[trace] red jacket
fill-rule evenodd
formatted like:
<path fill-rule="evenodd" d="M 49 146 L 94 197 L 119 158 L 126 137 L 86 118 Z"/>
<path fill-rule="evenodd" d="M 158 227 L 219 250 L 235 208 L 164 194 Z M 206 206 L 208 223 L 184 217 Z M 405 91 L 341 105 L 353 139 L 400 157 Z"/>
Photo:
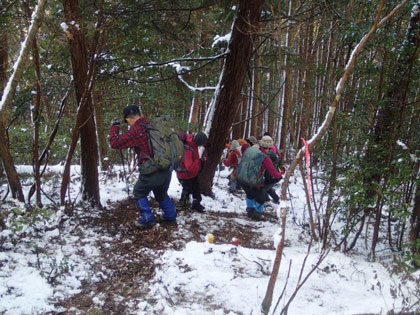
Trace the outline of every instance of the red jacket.
<path fill-rule="evenodd" d="M 198 147 L 194 144 L 193 140 L 194 136 L 193 134 L 189 134 L 186 138 L 184 145 L 184 154 L 182 158 L 180 167 L 177 171 L 177 177 L 180 179 L 189 179 L 193 178 L 197 176 L 200 170 L 201 165 L 201 161 L 199 156 Z"/>
<path fill-rule="evenodd" d="M 237 150 L 230 150 L 227 158 L 223 160 L 223 164 L 226 166 L 231 168 L 232 170 L 232 174 L 235 178 L 236 176 L 236 170 L 239 164 L 239 161 L 238 157 L 242 154 Z"/>
<path fill-rule="evenodd" d="M 235 151 L 230 150 L 227 158 L 223 160 L 223 164 L 228 167 L 230 167 L 234 169 L 236 169 L 239 163 L 238 156 L 240 156 L 240 154 L 237 150 L 233 150 Z"/>
<path fill-rule="evenodd" d="M 148 157 L 153 156 L 149 149 L 148 136 L 145 125 L 149 124 L 149 121 L 143 118 L 139 118 L 135 123 L 134 126 L 130 127 L 128 131 L 124 133 L 119 133 L 119 126 L 115 125 L 111 126 L 110 131 L 110 136 L 109 140 L 110 144 L 113 149 L 118 149 L 133 148 L 138 156 L 139 162 L 142 163 L 148 160 Z"/>

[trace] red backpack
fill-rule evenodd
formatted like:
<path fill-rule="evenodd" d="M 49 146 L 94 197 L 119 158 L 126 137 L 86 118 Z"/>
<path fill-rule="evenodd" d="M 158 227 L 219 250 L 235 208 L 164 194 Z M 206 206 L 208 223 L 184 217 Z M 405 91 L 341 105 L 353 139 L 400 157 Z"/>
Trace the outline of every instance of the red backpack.
<path fill-rule="evenodd" d="M 198 148 L 193 141 L 194 135 L 190 134 L 187 137 L 184 143 L 184 154 L 182 158 L 179 166 L 176 170 L 178 179 L 190 179 L 196 177 L 198 174 L 200 169 L 201 163 L 199 156 Z"/>

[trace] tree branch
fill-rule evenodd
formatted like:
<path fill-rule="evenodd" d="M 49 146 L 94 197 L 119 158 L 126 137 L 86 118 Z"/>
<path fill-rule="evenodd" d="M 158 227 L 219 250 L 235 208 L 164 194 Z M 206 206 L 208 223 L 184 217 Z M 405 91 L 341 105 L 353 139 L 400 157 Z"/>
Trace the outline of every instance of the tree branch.
<path fill-rule="evenodd" d="M 360 41 L 353 50 L 345 67 L 344 72 L 336 87 L 336 94 L 323 123 L 318 130 L 318 131 L 308 142 L 309 148 L 313 148 L 322 138 L 325 134 L 331 123 L 349 75 L 355 64 L 357 58 L 372 35 L 376 32 L 378 28 L 382 26 L 392 18 L 398 10 L 406 4 L 407 0 L 404 0 L 392 10 L 389 14 L 379 21 L 383 6 L 385 0 L 381 0 L 375 20 L 370 30 Z M 282 185 L 280 211 L 281 215 L 280 230 L 281 238 L 276 250 L 276 256 L 274 261 L 272 274 L 269 281 L 265 297 L 262 303 L 262 309 L 265 314 L 267 314 L 271 306 L 273 293 L 279 270 L 285 242 L 285 235 L 287 211 L 286 196 L 290 178 L 296 167 L 303 157 L 305 153 L 305 147 L 303 146 L 298 152 L 290 167 L 287 171 Z"/>

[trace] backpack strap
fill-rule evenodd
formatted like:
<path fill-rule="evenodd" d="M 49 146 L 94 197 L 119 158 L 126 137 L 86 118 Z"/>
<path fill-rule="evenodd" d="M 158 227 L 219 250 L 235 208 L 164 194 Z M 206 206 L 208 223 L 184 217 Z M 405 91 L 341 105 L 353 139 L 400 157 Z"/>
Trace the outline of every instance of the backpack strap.
<path fill-rule="evenodd" d="M 142 122 L 140 122 L 140 125 L 144 127 L 147 134 L 148 139 L 147 140 L 149 152 L 152 154 L 150 155 L 146 154 L 148 153 L 143 152 L 143 155 L 146 156 L 147 159 L 152 160 L 152 156 L 154 155 L 153 150 L 152 144 L 151 142 L 151 138 L 149 130 L 150 128 L 150 124 L 146 124 Z"/>

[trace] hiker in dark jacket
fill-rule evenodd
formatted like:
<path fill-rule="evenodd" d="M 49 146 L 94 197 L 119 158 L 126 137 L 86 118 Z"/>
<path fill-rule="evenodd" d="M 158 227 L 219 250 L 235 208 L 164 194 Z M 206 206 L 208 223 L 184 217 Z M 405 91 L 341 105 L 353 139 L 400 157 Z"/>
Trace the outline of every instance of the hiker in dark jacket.
<path fill-rule="evenodd" d="M 176 223 L 176 213 L 174 205 L 168 196 L 167 192 L 171 178 L 171 174 L 172 170 L 169 168 L 165 170 L 159 170 L 147 175 L 140 173 L 133 191 L 135 203 L 139 210 L 140 216 L 139 220 L 135 222 L 135 226 L 142 229 L 152 228 L 155 223 L 155 219 L 150 207 L 147 195 L 152 191 L 156 200 L 163 212 L 163 220 L 170 223 Z M 112 125 L 110 129 L 110 144 L 113 149 L 118 149 L 133 148 L 137 155 L 139 167 L 143 163 L 147 162 L 154 154 L 150 151 L 149 138 L 145 125 L 149 125 L 149 121 L 142 116 L 138 107 L 134 105 L 130 105 L 123 109 L 124 120 L 130 127 L 127 133 L 119 133 L 119 129 L 120 121 L 115 119 L 112 121 Z"/>
<path fill-rule="evenodd" d="M 204 206 L 201 205 L 201 191 L 198 177 L 201 166 L 204 160 L 200 158 L 198 148 L 200 146 L 204 146 L 208 140 L 207 136 L 203 132 L 199 132 L 195 135 L 182 133 L 178 133 L 179 138 L 184 144 L 184 154 L 179 167 L 177 170 L 177 177 L 183 188 L 180 201 L 185 206 L 189 204 L 190 194 L 193 198 L 192 209 L 200 212 L 204 212 Z"/>
<path fill-rule="evenodd" d="M 264 187 L 264 181 L 262 180 L 260 185 L 254 186 L 249 185 L 246 180 L 240 179 L 243 188 L 246 194 L 246 207 L 247 215 L 251 218 L 259 221 L 264 219 L 263 213 L 264 211 L 264 204 L 266 200 L 266 191 Z M 280 171 L 281 172 L 276 171 L 270 158 L 265 155 L 262 161 L 260 168 L 259 174 L 260 178 L 264 178 L 266 173 L 270 174 L 274 178 L 281 179 L 284 172 Z M 246 161 L 247 157 L 246 150 L 260 150 L 254 146 L 252 148 L 244 148 L 245 150 L 243 153 L 241 163 Z M 264 154 L 262 151 L 260 154 Z"/>

